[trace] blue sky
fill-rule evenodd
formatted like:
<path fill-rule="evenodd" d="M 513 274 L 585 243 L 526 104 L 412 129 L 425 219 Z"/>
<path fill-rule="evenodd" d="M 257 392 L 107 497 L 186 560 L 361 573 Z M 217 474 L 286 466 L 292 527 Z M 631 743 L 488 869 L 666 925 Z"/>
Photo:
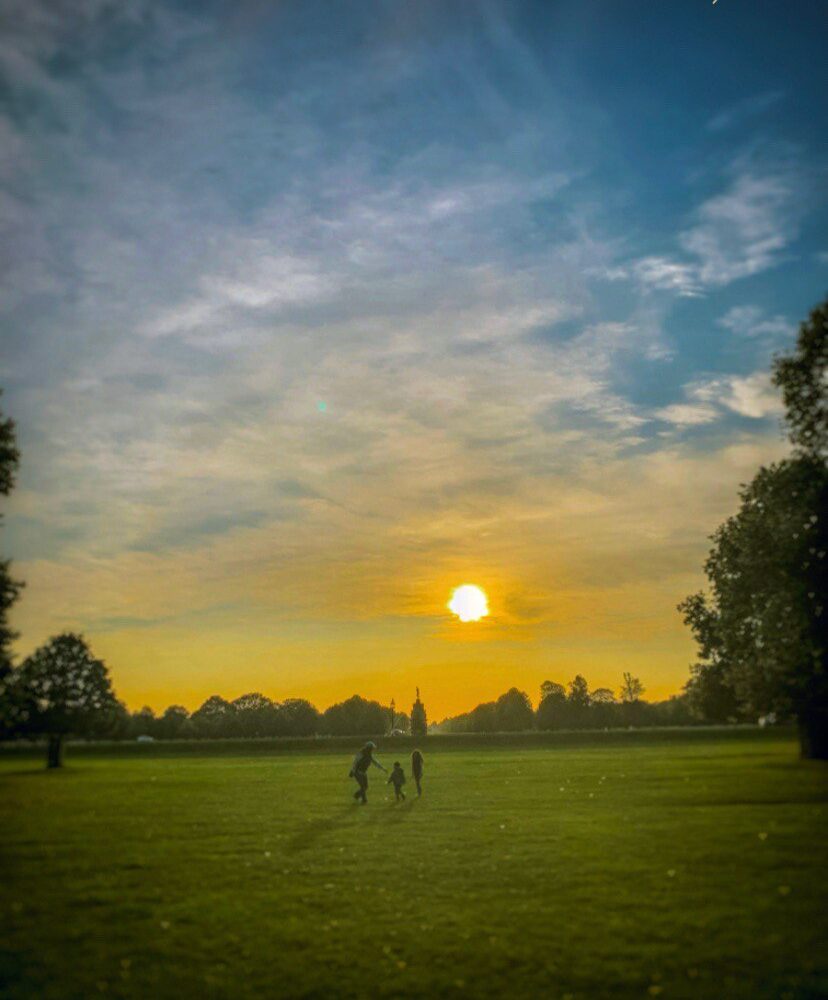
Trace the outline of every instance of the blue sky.
<path fill-rule="evenodd" d="M 651 689 L 679 688 L 692 651 L 675 618 L 674 603 L 699 582 L 706 537 L 733 505 L 737 484 L 785 450 L 767 365 L 827 287 L 824 8 L 820 3 L 329 3 L 30 3 L 6 3 L 0 54 L 1 215 L 5 246 L 0 328 L 5 409 L 17 419 L 24 465 L 6 517 L 3 543 L 29 585 L 15 616 L 24 652 L 60 628 L 83 628 L 120 667 L 121 687 L 136 700 L 205 696 L 223 681 L 219 660 L 232 648 L 234 686 L 335 694 L 382 687 L 403 646 L 413 650 L 448 708 L 460 706 L 466 689 L 440 680 L 473 669 L 496 694 L 508 672 L 527 686 L 574 663 L 605 684 L 622 661 L 652 671 Z M 446 588 L 475 574 L 494 594 L 488 641 L 463 642 L 441 630 Z M 206 664 L 201 674 L 184 664 L 197 648 Z"/>

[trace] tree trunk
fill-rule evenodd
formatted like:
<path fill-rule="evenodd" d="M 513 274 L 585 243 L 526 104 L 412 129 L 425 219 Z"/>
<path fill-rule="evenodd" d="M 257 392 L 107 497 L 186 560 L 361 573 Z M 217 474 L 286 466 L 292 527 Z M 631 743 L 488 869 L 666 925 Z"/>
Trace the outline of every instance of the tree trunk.
<path fill-rule="evenodd" d="M 47 768 L 57 768 L 62 766 L 62 733 L 55 735 L 50 735 L 48 743 Z"/>
<path fill-rule="evenodd" d="M 802 759 L 828 760 L 828 709 L 818 709 L 807 710 L 798 715 L 798 726 Z"/>

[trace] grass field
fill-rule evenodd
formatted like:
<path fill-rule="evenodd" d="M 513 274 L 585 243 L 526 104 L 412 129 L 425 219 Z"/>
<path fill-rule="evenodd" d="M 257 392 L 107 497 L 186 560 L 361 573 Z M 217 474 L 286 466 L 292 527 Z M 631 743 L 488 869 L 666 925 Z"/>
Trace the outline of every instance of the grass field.
<path fill-rule="evenodd" d="M 427 741 L 425 797 L 397 805 L 374 769 L 368 806 L 352 804 L 348 756 L 327 753 L 237 754 L 69 755 L 64 772 L 46 773 L 39 760 L 17 755 L 0 757 L 0 850 L 2 854 L 2 997 L 397 997 L 815 997 L 828 995 L 825 844 L 828 786 L 826 766 L 799 762 L 792 737 L 758 733 L 750 739 L 723 736 L 591 746 L 441 748 L 439 737 Z M 379 760 L 390 766 L 394 755 L 380 747 Z"/>

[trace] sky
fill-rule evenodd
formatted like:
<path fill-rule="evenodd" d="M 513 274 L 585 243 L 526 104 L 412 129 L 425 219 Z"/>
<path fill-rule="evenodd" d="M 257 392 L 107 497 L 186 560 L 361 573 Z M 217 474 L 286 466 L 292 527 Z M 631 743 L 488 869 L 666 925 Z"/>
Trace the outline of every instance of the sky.
<path fill-rule="evenodd" d="M 466 710 L 516 684 L 534 698 L 543 679 L 617 688 L 629 669 L 656 699 L 681 691 L 695 652 L 675 604 L 701 586 L 709 535 L 736 506 L 738 485 L 787 451 L 769 365 L 828 287 L 825 4 L 734 0 L 526 2 L 213 2 L 4 0 L 0 8 L 0 379 L 3 409 L 16 420 L 22 463 L 0 538 L 26 588 L 12 615 L 20 657 L 62 630 L 82 630 L 130 707 L 198 706 L 208 696 L 260 691 L 275 699 L 305 696 L 321 707 L 356 693 L 405 707 L 419 684 L 431 719 Z M 490 617 L 463 625 L 446 608 L 453 587 L 475 583 L 489 594 Z"/>

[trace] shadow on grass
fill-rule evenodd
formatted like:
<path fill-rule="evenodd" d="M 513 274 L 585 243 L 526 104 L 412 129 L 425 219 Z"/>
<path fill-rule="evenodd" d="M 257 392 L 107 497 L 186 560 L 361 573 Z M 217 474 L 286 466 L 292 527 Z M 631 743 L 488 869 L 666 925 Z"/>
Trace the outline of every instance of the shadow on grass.
<path fill-rule="evenodd" d="M 306 823 L 287 841 L 286 850 L 291 854 L 309 849 L 324 835 L 338 829 L 343 826 L 348 818 L 352 816 L 361 807 L 357 802 L 329 816 L 317 818 Z"/>
<path fill-rule="evenodd" d="M 372 809 L 371 801 L 366 807 L 356 802 L 331 815 L 308 821 L 297 830 L 286 843 L 286 852 L 295 853 L 307 850 L 314 846 L 320 838 L 345 826 L 351 826 L 350 820 L 363 815 L 367 810 L 372 825 L 376 824 L 389 825 L 404 822 L 414 805 L 414 800 L 408 799 L 402 803 L 375 802 Z"/>

